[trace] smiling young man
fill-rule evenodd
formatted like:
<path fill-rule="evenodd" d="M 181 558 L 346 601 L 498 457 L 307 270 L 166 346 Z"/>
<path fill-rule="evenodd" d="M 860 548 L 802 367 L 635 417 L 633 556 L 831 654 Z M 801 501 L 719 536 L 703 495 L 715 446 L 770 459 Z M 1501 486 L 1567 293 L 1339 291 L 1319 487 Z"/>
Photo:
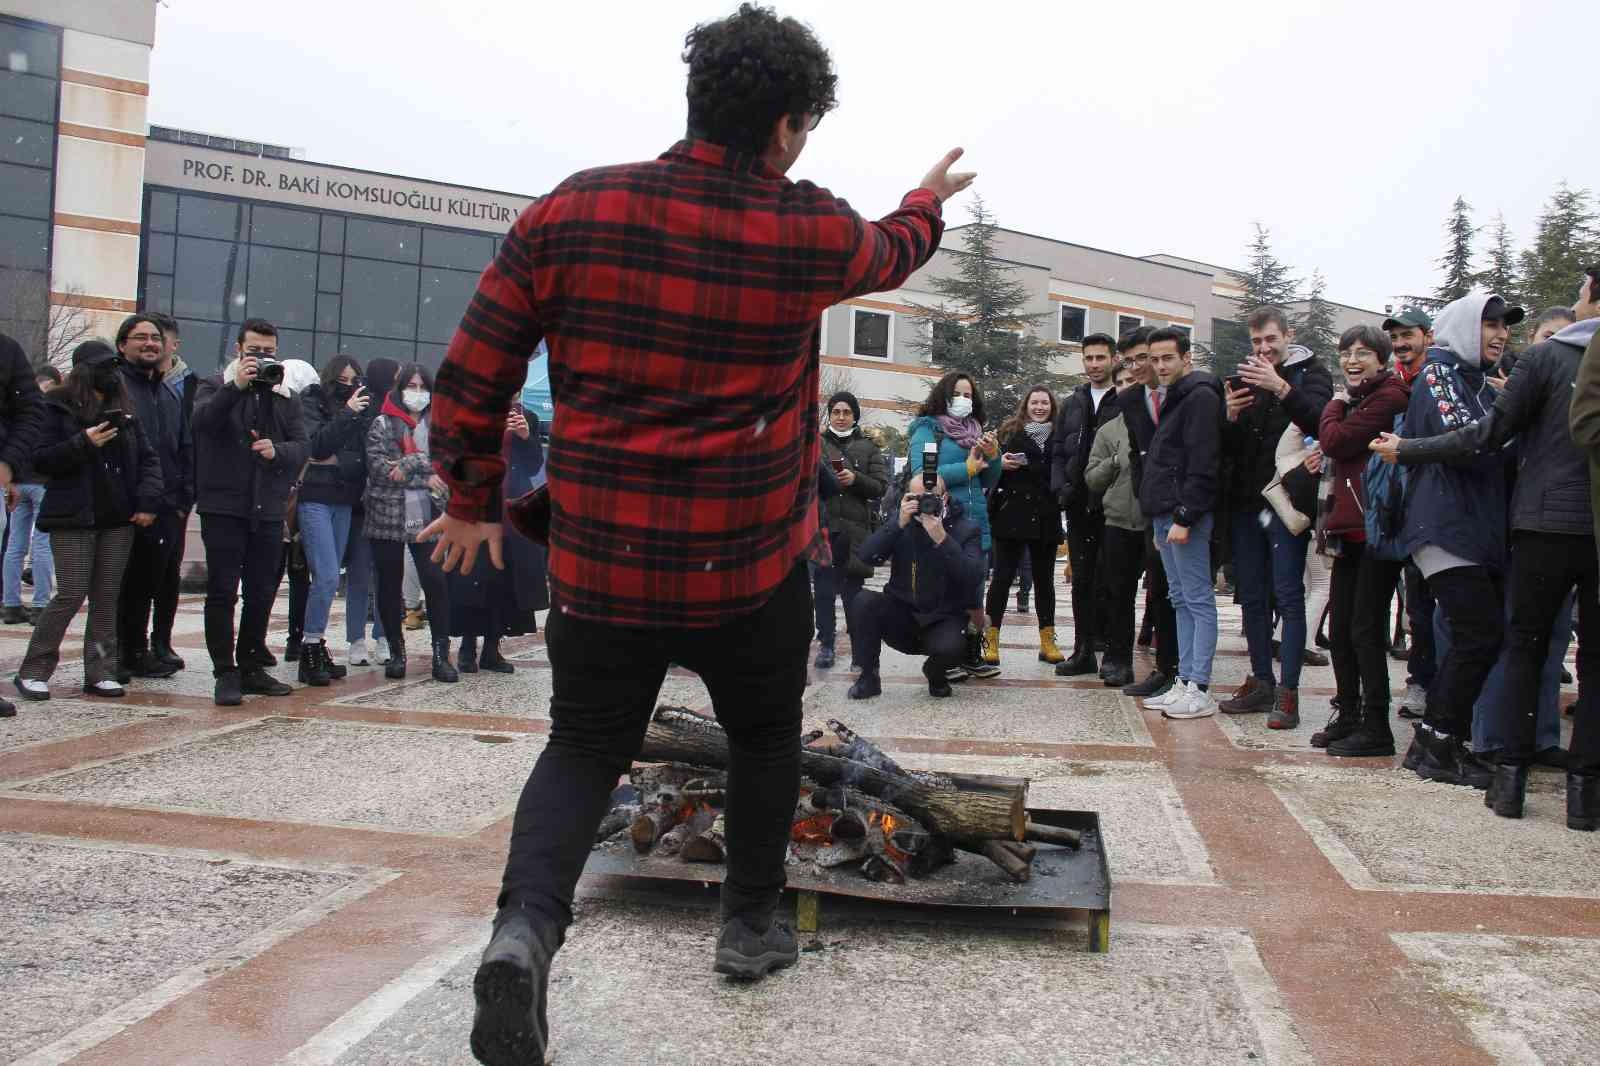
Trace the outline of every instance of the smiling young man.
<path fill-rule="evenodd" d="M 1438 667 L 1433 624 L 1435 605 L 1427 580 L 1409 559 L 1403 566 L 1404 604 L 1410 636 L 1406 685 L 1397 709 L 1402 717 L 1420 718 L 1425 712 L 1428 688 L 1432 685 Z M 1434 341 L 1433 322 L 1430 316 L 1420 308 L 1408 307 L 1383 322 L 1383 328 L 1390 340 L 1394 373 L 1409 386 L 1419 372 Z"/>

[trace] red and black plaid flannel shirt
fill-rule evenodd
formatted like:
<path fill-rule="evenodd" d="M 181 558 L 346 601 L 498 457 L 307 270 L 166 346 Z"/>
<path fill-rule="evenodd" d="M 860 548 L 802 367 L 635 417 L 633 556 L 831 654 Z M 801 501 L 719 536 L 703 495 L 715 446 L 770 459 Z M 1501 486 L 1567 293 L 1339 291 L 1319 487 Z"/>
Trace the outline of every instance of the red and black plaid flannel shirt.
<path fill-rule="evenodd" d="M 499 517 L 504 415 L 524 381 L 528 358 L 542 337 L 547 340 L 555 413 L 547 466 L 552 506 L 549 571 L 554 603 L 577 618 L 636 627 L 711 627 L 756 609 L 769 598 L 817 536 L 819 320 L 824 309 L 852 296 L 898 287 L 937 250 L 943 227 L 937 196 L 918 188 L 885 220 L 870 223 L 822 188 L 788 180 L 756 158 L 704 142 L 684 141 L 652 161 L 582 171 L 524 210 L 483 275 L 438 375 L 432 411 L 431 450 L 438 470 L 451 484 L 450 514 L 476 522 Z"/>

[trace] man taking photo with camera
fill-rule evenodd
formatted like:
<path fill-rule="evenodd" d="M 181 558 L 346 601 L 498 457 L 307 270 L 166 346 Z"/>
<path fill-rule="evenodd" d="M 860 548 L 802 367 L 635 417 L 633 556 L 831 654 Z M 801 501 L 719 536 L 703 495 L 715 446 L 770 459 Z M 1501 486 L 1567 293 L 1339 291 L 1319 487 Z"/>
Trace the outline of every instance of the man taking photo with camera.
<path fill-rule="evenodd" d="M 277 330 L 263 319 L 246 319 L 239 331 L 235 358 L 220 374 L 201 382 L 196 395 L 192 423 L 197 457 L 197 502 L 208 569 L 204 629 L 216 681 L 214 699 L 218 706 L 239 706 L 243 694 L 286 695 L 293 689 L 267 674 L 266 630 L 278 583 L 287 500 L 308 454 L 300 404 L 283 386 L 283 367 L 277 358 Z M 235 646 L 234 614 L 242 580 L 244 603 Z"/>

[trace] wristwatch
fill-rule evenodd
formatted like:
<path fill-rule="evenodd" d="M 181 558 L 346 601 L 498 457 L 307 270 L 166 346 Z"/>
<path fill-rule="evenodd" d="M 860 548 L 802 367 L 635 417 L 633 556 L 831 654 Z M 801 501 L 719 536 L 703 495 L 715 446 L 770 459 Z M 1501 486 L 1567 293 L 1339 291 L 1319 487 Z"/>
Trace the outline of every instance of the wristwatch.
<path fill-rule="evenodd" d="M 1195 517 L 1187 506 L 1181 504 L 1173 510 L 1173 519 L 1174 523 L 1187 528 L 1193 524 Z"/>

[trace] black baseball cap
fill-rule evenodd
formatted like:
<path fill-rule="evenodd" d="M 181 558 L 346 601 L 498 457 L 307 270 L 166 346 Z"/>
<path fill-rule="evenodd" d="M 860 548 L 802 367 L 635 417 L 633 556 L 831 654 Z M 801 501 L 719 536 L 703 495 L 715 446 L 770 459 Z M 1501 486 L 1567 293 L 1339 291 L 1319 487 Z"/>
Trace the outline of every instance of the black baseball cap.
<path fill-rule="evenodd" d="M 1385 331 L 1398 328 L 1418 328 L 1426 330 L 1432 330 L 1433 322 L 1430 316 L 1421 309 L 1416 307 L 1408 307 L 1401 310 L 1398 314 L 1388 318 L 1384 321 L 1382 327 Z"/>
<path fill-rule="evenodd" d="M 1506 326 L 1513 326 L 1522 322 L 1526 314 L 1525 308 L 1515 305 L 1510 305 L 1501 297 L 1494 295 L 1485 304 L 1482 316 L 1483 320 L 1497 319 L 1503 321 Z"/>

